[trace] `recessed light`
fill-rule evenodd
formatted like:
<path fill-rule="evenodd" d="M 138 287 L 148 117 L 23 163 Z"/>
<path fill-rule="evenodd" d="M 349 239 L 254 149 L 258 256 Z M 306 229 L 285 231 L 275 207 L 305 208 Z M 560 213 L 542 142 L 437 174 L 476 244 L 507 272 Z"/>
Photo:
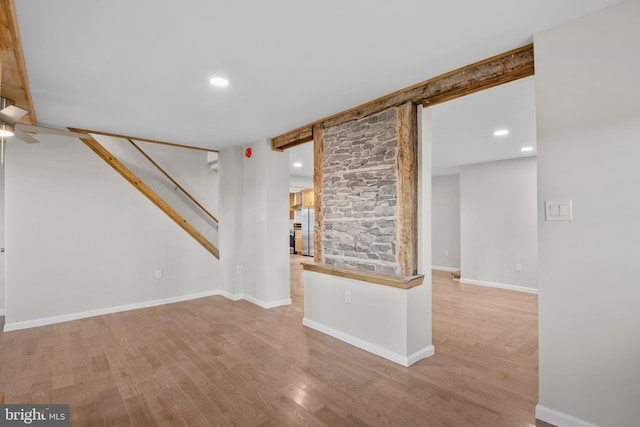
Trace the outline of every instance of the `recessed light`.
<path fill-rule="evenodd" d="M 505 129 L 500 129 L 493 132 L 494 136 L 504 136 L 509 134 L 509 130 Z"/>
<path fill-rule="evenodd" d="M 209 81 L 211 85 L 218 87 L 225 87 L 229 85 L 229 81 L 227 79 L 220 77 L 214 77 L 209 80 Z"/>
<path fill-rule="evenodd" d="M 300 168 L 304 165 L 300 162 L 295 162 L 294 161 L 293 166 L 297 168 Z"/>
<path fill-rule="evenodd" d="M 534 150 L 534 148 L 530 146 L 524 146 L 526 147 L 522 147 L 521 150 L 523 152 L 529 152 Z"/>

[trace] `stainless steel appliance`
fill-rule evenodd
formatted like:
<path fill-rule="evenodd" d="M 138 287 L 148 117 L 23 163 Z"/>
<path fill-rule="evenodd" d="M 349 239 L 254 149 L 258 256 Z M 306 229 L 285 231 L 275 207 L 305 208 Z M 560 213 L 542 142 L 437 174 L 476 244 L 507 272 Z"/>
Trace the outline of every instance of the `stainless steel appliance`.
<path fill-rule="evenodd" d="M 301 210 L 301 219 L 302 241 L 302 255 L 309 256 L 314 256 L 314 233 L 315 217 L 315 213 L 313 208 L 306 208 Z"/>

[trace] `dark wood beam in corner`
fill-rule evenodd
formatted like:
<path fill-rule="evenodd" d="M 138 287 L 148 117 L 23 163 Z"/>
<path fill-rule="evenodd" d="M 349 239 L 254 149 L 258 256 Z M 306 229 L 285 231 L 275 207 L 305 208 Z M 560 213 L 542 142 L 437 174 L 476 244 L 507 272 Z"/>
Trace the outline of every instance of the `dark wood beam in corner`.
<path fill-rule="evenodd" d="M 272 139 L 272 149 L 282 150 L 312 140 L 312 126 L 319 124 L 324 128 L 328 128 L 364 117 L 409 102 L 430 106 L 526 77 L 534 75 L 534 63 L 533 44 L 524 46 L 430 79 L 366 103 L 283 134 Z"/>
<path fill-rule="evenodd" d="M 417 274 L 418 244 L 417 234 L 418 228 L 418 161 L 417 106 L 410 101 L 396 108 L 397 163 L 397 172 L 398 176 L 397 187 L 396 226 L 396 254 L 401 276 L 412 276 Z"/>
<path fill-rule="evenodd" d="M 114 156 L 88 133 L 86 138 L 81 138 L 82 141 L 146 197 L 197 241 L 209 252 L 214 256 L 219 259 L 219 252 L 217 248 L 203 236 L 189 223 L 167 203 Z M 83 133 L 77 129 L 69 129 L 75 132 Z"/>
<path fill-rule="evenodd" d="M 279 151 L 312 141 L 314 137 L 313 136 L 313 129 L 314 125 L 319 123 L 308 125 L 279 136 L 273 138 L 271 142 L 273 150 L 279 150 Z"/>
<path fill-rule="evenodd" d="M 314 156 L 314 173 L 313 177 L 314 187 L 314 205 L 315 209 L 314 240 L 314 262 L 322 262 L 323 257 L 322 250 L 323 208 L 322 210 L 322 188 L 323 172 L 322 161 L 323 151 L 323 127 L 318 124 L 313 126 Z"/>
<path fill-rule="evenodd" d="M 26 65 L 19 30 L 15 7 L 13 0 L 0 0 L 0 73 L 1 77 L 0 84 L 0 95 L 13 100 L 18 106 L 29 111 L 29 113 L 20 119 L 17 123 L 36 125 L 37 121 L 35 110 L 31 95 Z"/>

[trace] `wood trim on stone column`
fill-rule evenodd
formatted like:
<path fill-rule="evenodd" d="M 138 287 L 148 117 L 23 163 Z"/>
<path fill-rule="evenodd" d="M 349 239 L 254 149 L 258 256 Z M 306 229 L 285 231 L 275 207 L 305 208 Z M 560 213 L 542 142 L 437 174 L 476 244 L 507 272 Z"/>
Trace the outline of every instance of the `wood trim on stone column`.
<path fill-rule="evenodd" d="M 418 241 L 417 236 L 418 226 L 417 222 L 418 216 L 418 161 L 417 106 L 411 101 L 396 107 L 397 160 L 397 172 L 398 176 L 397 185 L 396 236 L 396 252 L 400 275 L 412 276 L 417 274 L 417 265 Z"/>
<path fill-rule="evenodd" d="M 323 258 L 322 233 L 323 225 L 322 191 L 323 169 L 323 126 L 317 123 L 313 128 L 314 160 L 314 173 L 313 177 L 314 183 L 314 199 L 315 213 L 314 236 L 314 262 L 322 262 Z"/>

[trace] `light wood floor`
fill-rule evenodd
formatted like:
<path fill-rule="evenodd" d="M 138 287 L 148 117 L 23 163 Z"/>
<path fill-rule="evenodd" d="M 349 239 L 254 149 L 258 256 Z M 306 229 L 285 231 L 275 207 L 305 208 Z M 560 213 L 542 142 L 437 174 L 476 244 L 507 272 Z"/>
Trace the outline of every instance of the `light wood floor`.
<path fill-rule="evenodd" d="M 71 425 L 144 426 L 148 425 L 327 426 L 535 426 L 534 407 L 537 400 L 537 296 L 452 282 L 448 273 L 434 272 L 433 309 L 435 355 L 407 369 L 302 326 L 303 298 L 298 262 L 309 258 L 292 256 L 292 306 L 266 310 L 244 301 L 234 302 L 218 296 L 151 308 L 119 313 L 15 332 L 0 333 L 0 391 L 5 391 L 7 403 L 71 403 Z"/>

